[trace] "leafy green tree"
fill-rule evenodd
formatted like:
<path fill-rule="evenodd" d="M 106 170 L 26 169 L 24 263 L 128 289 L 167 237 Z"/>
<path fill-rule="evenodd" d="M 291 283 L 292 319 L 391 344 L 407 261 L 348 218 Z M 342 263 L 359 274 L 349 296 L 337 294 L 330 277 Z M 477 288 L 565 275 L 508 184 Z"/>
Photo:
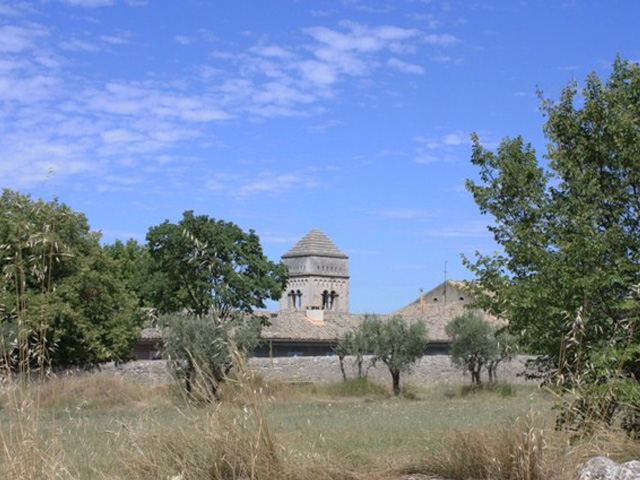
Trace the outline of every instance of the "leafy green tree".
<path fill-rule="evenodd" d="M 0 321 L 3 325 L 1 330 L 12 336 L 10 352 L 5 349 L 5 365 L 24 371 L 36 365 L 42 367 L 45 359 L 56 365 L 83 364 L 128 359 L 138 334 L 134 299 L 126 291 L 123 284 L 111 276 L 115 265 L 104 253 L 99 244 L 99 236 L 91 232 L 85 216 L 54 200 L 49 202 L 33 200 L 30 196 L 4 189 L 0 203 Z"/>
<path fill-rule="evenodd" d="M 193 314 L 175 313 L 162 316 L 159 322 L 165 326 L 164 355 L 168 360 L 171 370 L 178 380 L 183 380 L 188 395 L 211 401 L 218 398 L 219 384 L 224 381 L 234 365 L 234 355 L 245 356 L 259 345 L 262 323 L 255 317 L 246 318 L 243 314 L 234 315 L 223 320 L 213 315 L 198 316 Z"/>
<path fill-rule="evenodd" d="M 496 329 L 487 321 L 475 312 L 469 311 L 455 318 L 445 327 L 445 331 L 451 340 L 450 347 L 450 354 L 452 363 L 462 369 L 468 371 L 471 376 L 472 385 L 481 385 L 481 371 L 486 367 L 489 372 L 490 381 L 492 380 L 498 365 L 509 354 L 506 346 L 502 348 L 496 336 Z"/>
<path fill-rule="evenodd" d="M 192 211 L 186 211 L 179 223 L 173 224 L 167 221 L 149 230 L 147 239 L 150 256 L 150 274 L 147 284 L 147 297 L 150 303 L 161 312 L 175 312 L 186 309 L 197 315 L 211 314 L 223 320 L 238 312 L 250 312 L 255 308 L 264 308 L 266 299 L 278 300 L 287 281 L 286 269 L 281 263 L 277 264 L 267 259 L 263 254 L 259 239 L 253 230 L 245 232 L 233 223 L 216 220 L 205 215 L 194 215 Z"/>
<path fill-rule="evenodd" d="M 380 361 L 386 365 L 392 377 L 392 386 L 394 395 L 400 395 L 400 376 L 402 372 L 408 371 L 413 364 L 422 357 L 427 340 L 427 332 L 424 323 L 420 322 L 409 323 L 400 316 L 396 316 L 384 321 L 374 316 L 367 316 L 360 327 L 371 349 L 374 365 Z"/>
<path fill-rule="evenodd" d="M 150 259 L 148 250 L 145 245 L 140 244 L 134 239 L 129 239 L 126 243 L 116 239 L 113 244 L 107 244 L 103 246 L 104 251 L 107 256 L 114 261 L 117 267 L 114 273 L 118 279 L 124 282 L 128 291 L 135 294 L 138 300 L 139 306 L 144 307 L 150 306 L 145 298 L 145 287 L 149 271 L 149 263 Z"/>
<path fill-rule="evenodd" d="M 543 99 L 542 107 L 547 120 L 544 130 L 549 142 L 545 162 L 540 163 L 533 148 L 519 137 L 503 140 L 495 153 L 483 148 L 477 136 L 473 137 L 472 163 L 479 167 L 479 180 L 466 183 L 482 213 L 493 216 L 491 230 L 503 253 L 488 256 L 477 254 L 476 261 L 465 261 L 478 278 L 475 294 L 480 307 L 508 320 L 511 331 L 520 335 L 531 352 L 543 355 L 539 370 L 545 378 L 570 387 L 591 383 L 611 385 L 614 381 L 640 377 L 640 361 L 637 354 L 639 306 L 633 289 L 640 284 L 640 139 L 640 67 L 616 58 L 609 80 L 605 84 L 594 73 L 588 76 L 580 96 L 575 82 L 570 83 L 562 92 L 559 103 Z"/>

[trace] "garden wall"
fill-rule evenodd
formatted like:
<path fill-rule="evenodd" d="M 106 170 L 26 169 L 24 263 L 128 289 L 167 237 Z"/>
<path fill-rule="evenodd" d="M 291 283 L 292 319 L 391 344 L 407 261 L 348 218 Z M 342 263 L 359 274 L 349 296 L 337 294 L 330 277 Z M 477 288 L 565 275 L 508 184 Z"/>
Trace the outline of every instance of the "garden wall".
<path fill-rule="evenodd" d="M 337 356 L 319 356 L 312 357 L 250 358 L 249 367 L 263 375 L 265 379 L 298 382 L 336 382 L 342 379 Z M 415 364 L 410 373 L 404 374 L 401 380 L 419 386 L 425 386 L 446 383 L 461 383 L 470 382 L 470 377 L 451 365 L 450 357 L 446 355 L 425 356 Z M 166 362 L 162 360 L 140 360 L 117 366 L 109 364 L 102 367 L 102 371 L 109 372 L 144 383 L 163 383 L 171 380 L 166 367 Z M 521 356 L 510 362 L 506 362 L 498 367 L 498 379 L 511 383 L 529 383 L 525 378 L 519 375 L 524 369 L 524 363 L 528 357 Z M 390 382 L 390 376 L 385 366 L 381 364 L 369 371 L 369 378 L 377 382 L 386 383 Z M 356 372 L 352 359 L 348 357 L 345 362 L 348 377 L 353 378 Z"/>

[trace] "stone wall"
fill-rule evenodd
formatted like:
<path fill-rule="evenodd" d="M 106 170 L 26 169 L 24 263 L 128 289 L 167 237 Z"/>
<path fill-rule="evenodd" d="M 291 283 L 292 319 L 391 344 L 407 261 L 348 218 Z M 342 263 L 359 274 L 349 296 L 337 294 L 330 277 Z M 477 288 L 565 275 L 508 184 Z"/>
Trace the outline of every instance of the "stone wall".
<path fill-rule="evenodd" d="M 248 361 L 250 367 L 264 376 L 266 380 L 328 382 L 336 382 L 342 379 L 337 356 L 301 357 L 252 358 Z M 402 376 L 401 381 L 420 386 L 439 384 L 457 384 L 470 382 L 470 378 L 452 365 L 448 355 L 423 356 L 414 366 L 411 372 Z M 137 381 L 148 383 L 162 383 L 172 381 L 168 373 L 165 361 L 161 360 L 136 361 L 117 366 L 110 364 L 104 366 L 102 370 Z M 502 364 L 498 370 L 498 379 L 511 383 L 528 383 L 522 376 L 518 376 L 523 370 L 526 357 L 519 357 L 513 361 Z M 385 383 L 390 382 L 390 375 L 383 364 L 369 370 L 369 378 L 376 382 Z M 352 379 L 355 375 L 355 369 L 351 358 L 346 358 L 345 363 L 347 374 Z"/>

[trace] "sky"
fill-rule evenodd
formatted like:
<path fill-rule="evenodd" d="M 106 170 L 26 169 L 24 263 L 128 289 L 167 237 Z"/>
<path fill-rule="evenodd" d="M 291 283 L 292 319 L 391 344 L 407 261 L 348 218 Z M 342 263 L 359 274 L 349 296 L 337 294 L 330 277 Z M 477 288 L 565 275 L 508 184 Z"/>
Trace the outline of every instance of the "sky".
<path fill-rule="evenodd" d="M 93 230 L 101 230 L 104 243 L 133 238 L 143 243 L 148 229 L 168 219 L 176 223 L 187 209 L 257 231 L 267 256 L 276 261 L 313 227 L 323 230 L 350 258 L 350 307 L 353 312 L 392 312 L 418 297 L 420 289 L 429 290 L 446 278 L 454 279 L 473 279 L 462 263 L 461 254 L 473 258 L 475 252 L 490 253 L 498 248 L 485 228 L 491 219 L 481 215 L 463 184 L 478 173 L 470 163 L 470 133 L 477 132 L 484 146 L 495 149 L 503 137 L 521 135 L 543 155 L 546 149 L 538 90 L 553 100 L 572 79 L 581 84 L 591 71 L 606 79 L 616 55 L 636 62 L 640 57 L 640 2 L 633 0 L 592 1 L 318 0 L 80 0 L 0 1 L 0 186 L 49 200 L 54 197 L 86 215 Z"/>

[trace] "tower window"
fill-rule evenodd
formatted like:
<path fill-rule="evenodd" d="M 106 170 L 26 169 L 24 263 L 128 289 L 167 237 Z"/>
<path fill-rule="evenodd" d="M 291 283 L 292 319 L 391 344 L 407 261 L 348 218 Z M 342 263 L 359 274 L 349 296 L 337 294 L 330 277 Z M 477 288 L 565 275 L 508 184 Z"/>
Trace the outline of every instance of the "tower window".
<path fill-rule="evenodd" d="M 289 294 L 288 293 L 289 301 L 289 308 L 291 309 L 295 309 L 296 307 L 296 294 L 294 290 L 291 290 Z"/>
<path fill-rule="evenodd" d="M 300 290 L 297 290 L 295 296 L 296 299 L 295 304 L 295 308 L 300 309 L 302 308 L 302 294 Z"/>
<path fill-rule="evenodd" d="M 327 290 L 324 290 L 322 294 L 322 309 L 328 309 L 330 308 L 329 303 L 329 294 Z"/>

